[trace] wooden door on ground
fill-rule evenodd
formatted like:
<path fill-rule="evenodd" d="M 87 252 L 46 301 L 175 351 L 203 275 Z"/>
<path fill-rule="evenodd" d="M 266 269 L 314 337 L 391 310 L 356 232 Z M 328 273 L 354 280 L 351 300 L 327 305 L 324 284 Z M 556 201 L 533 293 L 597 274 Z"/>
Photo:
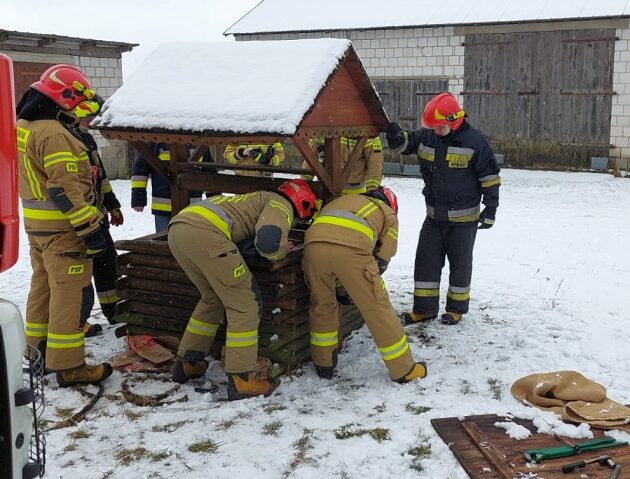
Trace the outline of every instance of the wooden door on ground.
<path fill-rule="evenodd" d="M 563 167 L 587 167 L 591 156 L 608 156 L 612 97 L 615 29 L 562 31 L 467 35 L 465 39 L 465 59 L 464 108 L 469 116 L 471 124 L 480 128 L 492 139 L 495 152 L 504 154 L 506 163 L 514 166 Z"/>
<path fill-rule="evenodd" d="M 448 91 L 448 78 L 435 78 L 433 79 L 372 79 L 381 99 L 383 105 L 391 121 L 397 122 L 405 129 L 414 130 L 421 127 L 420 118 L 425 104 L 435 95 L 441 92 Z M 407 163 L 417 163 L 416 157 L 412 155 L 405 156 L 393 154 L 386 146 L 384 150 L 385 161 L 398 163 L 402 160 Z M 385 147 L 384 135 L 381 135 Z"/>

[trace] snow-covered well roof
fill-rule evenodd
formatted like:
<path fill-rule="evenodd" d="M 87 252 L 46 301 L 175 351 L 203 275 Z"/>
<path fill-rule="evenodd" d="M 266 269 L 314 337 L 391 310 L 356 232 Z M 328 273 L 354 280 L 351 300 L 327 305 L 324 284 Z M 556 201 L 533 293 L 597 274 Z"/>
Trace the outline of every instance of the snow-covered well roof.
<path fill-rule="evenodd" d="M 628 0 L 482 0 L 478 1 L 464 0 L 451 0 L 442 4 L 433 0 L 390 0 L 384 3 L 380 0 L 264 0 L 228 29 L 225 34 L 237 34 L 381 28 L 394 27 L 462 25 L 601 18 L 626 16 L 630 15 L 630 7 Z"/>
<path fill-rule="evenodd" d="M 350 41 L 337 39 L 260 42 L 173 43 L 159 46 L 113 96 L 106 102 L 102 115 L 96 118 L 92 124 L 96 128 L 114 130 L 204 132 L 242 134 L 248 135 L 261 134 L 285 136 L 293 135 L 333 73 L 337 71 L 344 58 L 357 57 Z M 373 88 L 364 72 L 360 72 L 369 88 Z M 373 95 L 379 105 L 377 94 L 374 90 Z"/>

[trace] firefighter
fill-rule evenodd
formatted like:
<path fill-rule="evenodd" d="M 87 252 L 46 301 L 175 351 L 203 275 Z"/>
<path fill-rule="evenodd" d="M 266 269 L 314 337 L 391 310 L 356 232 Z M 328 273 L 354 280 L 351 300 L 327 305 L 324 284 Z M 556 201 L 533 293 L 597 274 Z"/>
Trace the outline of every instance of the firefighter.
<path fill-rule="evenodd" d="M 309 313 L 310 345 L 312 359 L 319 376 L 328 379 L 333 378 L 339 344 L 338 304 L 335 297 L 335 279 L 341 281 L 361 313 L 378 347 L 392 380 L 402 383 L 425 377 L 427 372 L 425 363 L 414 361 L 405 334 L 390 301 L 381 275 L 386 269 L 397 248 L 398 225 L 396 196 L 389 188 L 381 187 L 361 195 L 347 195 L 336 198 L 325 206 L 306 233 L 303 266 L 305 278 L 311 290 Z"/>
<path fill-rule="evenodd" d="M 383 168 L 383 157 L 381 139 L 378 137 L 368 139 L 362 153 L 354 163 L 348 166 L 348 176 L 346 184 L 341 194 L 359 194 L 377 189 L 381 185 Z M 347 161 L 350 154 L 357 143 L 356 139 L 341 137 L 341 142 L 344 166 Z M 316 138 L 310 142 L 317 154 L 321 164 L 323 162 L 324 142 L 324 138 Z M 313 175 L 304 175 L 301 177 L 307 181 L 313 180 Z M 306 160 L 301 167 L 304 169 L 311 169 Z"/>
<path fill-rule="evenodd" d="M 216 196 L 184 209 L 171 220 L 168 231 L 168 243 L 174 257 L 200 292 L 201 298 L 192 314 L 181 342 L 172 375 L 174 382 L 183 383 L 190 379 L 203 376 L 208 366 L 206 359 L 218 328 L 225 316 L 227 325 L 225 369 L 228 381 L 228 399 L 232 400 L 271 393 L 273 388 L 271 382 L 253 373 L 257 362 L 258 340 L 258 326 L 261 314 L 261 297 L 254 279 L 235 244 L 251 239 L 260 255 L 270 260 L 280 260 L 291 250 L 292 244 L 287 240 L 289 231 L 298 218 L 304 220 L 311 217 L 315 207 L 316 197 L 306 182 L 300 179 L 283 182 L 276 192 L 263 191 L 233 196 Z"/>
<path fill-rule="evenodd" d="M 152 194 L 151 211 L 154 216 L 156 233 L 166 232 L 171 216 L 171 183 L 159 171 L 155 170 L 147 160 L 141 154 L 137 154 L 132 162 L 131 183 L 132 190 L 131 201 L 132 209 L 137 212 L 143 212 L 147 202 L 147 185 L 150 177 Z M 166 144 L 162 143 L 150 143 L 153 155 L 162 162 L 170 162 L 170 153 Z M 189 191 L 190 203 L 201 201 L 202 197 L 202 191 Z M 212 162 L 211 154 L 207 151 L 198 161 Z M 189 146 L 191 154 L 194 148 Z"/>
<path fill-rule="evenodd" d="M 398 153 L 418 155 L 421 173 L 425 184 L 424 192 L 427 214 L 421 229 L 416 254 L 414 277 L 414 301 L 413 310 L 402 314 L 402 320 L 406 325 L 436 318 L 439 310 L 439 291 L 441 271 L 448 256 L 450 271 L 445 313 L 441 317 L 441 323 L 449 325 L 457 324 L 469 308 L 474 243 L 478 229 L 486 229 L 493 226 L 499 202 L 499 187 L 501 183 L 498 164 L 488 140 L 482 132 L 471 127 L 466 120 L 466 114 L 454 96 L 449 93 L 440 93 L 428 102 L 422 116 L 422 129 L 411 132 L 405 131 L 396 123 L 390 123 L 387 128 L 388 146 Z M 480 212 L 480 201 L 485 205 L 484 210 Z"/>
<path fill-rule="evenodd" d="M 262 165 L 279 167 L 286 157 L 281 142 L 277 142 L 271 145 L 257 144 L 228 144 L 225 149 L 223 155 L 226 162 L 234 165 L 238 164 L 250 166 Z M 272 173 L 270 172 L 235 170 L 235 174 L 241 176 L 273 177 Z"/>
<path fill-rule="evenodd" d="M 108 246 L 105 254 L 93 259 L 93 277 L 98 300 L 103 314 L 110 324 L 114 324 L 115 307 L 119 300 L 116 291 L 115 282 L 118 277 L 116 270 L 116 263 L 117 253 L 110 232 L 110 224 L 117 227 L 123 224 L 124 218 L 120 204 L 111 186 L 98 151 L 98 147 L 94 138 L 89 132 L 89 123 L 98 112 L 102 104 L 102 100 L 97 96 L 97 101 L 83 102 L 74 110 L 78 120 L 74 133 L 86 146 L 92 171 L 92 178 L 95 185 L 96 197 L 96 205 L 103 214 L 104 218 L 101 224 L 101 231 L 106 240 Z M 99 324 L 89 324 L 86 320 L 84 328 L 87 338 L 103 331 Z M 89 308 L 91 312 L 92 300 Z"/>
<path fill-rule="evenodd" d="M 80 324 L 81 307 L 84 295 L 92 292 L 92 257 L 104 254 L 108 246 L 99 226 L 104 216 L 94 204 L 96 196 L 89 165 L 89 158 L 84 145 L 68 131 L 76 120 L 73 111 L 80 103 L 92 101 L 94 94 L 87 79 L 78 68 L 68 65 L 55 65 L 46 70 L 24 95 L 17 106 L 17 145 L 19 156 L 19 192 L 22 202 L 25 229 L 28 235 L 33 272 L 27 302 L 25 328 L 29 345 L 39 348 L 45 355 L 46 368 L 57 373 L 57 381 L 62 387 L 80 384 L 99 383 L 112 374 L 112 367 L 107 363 L 89 365 L 85 363 L 84 344 L 84 332 Z"/>

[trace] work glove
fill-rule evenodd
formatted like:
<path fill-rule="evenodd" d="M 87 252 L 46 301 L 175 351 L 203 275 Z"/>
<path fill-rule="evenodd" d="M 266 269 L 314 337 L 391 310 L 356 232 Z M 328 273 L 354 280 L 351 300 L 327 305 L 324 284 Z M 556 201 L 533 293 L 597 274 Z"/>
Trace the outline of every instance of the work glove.
<path fill-rule="evenodd" d="M 261 149 L 256 148 L 254 149 L 250 149 L 249 153 L 249 157 L 255 161 L 258 161 L 260 158 L 262 154 L 262 153 Z"/>
<path fill-rule="evenodd" d="M 241 255 L 246 263 L 254 260 L 261 257 L 260 256 L 255 246 L 254 238 L 248 238 L 241 241 L 236 245 Z"/>
<path fill-rule="evenodd" d="M 275 154 L 275 150 L 272 145 L 267 150 L 262 156 L 259 161 L 261 164 L 265 165 L 269 165 Z"/>
<path fill-rule="evenodd" d="M 107 250 L 108 246 L 106 240 L 104 236 L 99 229 L 98 229 L 88 235 L 83 237 L 83 240 L 87 248 L 86 257 L 91 258 L 99 257 L 105 254 Z"/>
<path fill-rule="evenodd" d="M 386 129 L 386 138 L 390 147 L 392 146 L 396 147 L 400 145 L 404 142 L 404 132 L 402 128 L 398 124 L 394 122 L 390 122 Z"/>
<path fill-rule="evenodd" d="M 376 261 L 378 266 L 379 274 L 382 275 L 387 269 L 389 263 L 381 258 L 377 256 L 375 256 Z"/>
<path fill-rule="evenodd" d="M 124 217 L 122 211 L 118 208 L 110 210 L 110 224 L 114 226 L 119 226 L 123 224 L 124 222 Z"/>
<path fill-rule="evenodd" d="M 495 207 L 490 207 L 488 206 L 481 212 L 479 220 L 480 224 L 479 223 L 478 229 L 488 229 L 492 227 L 495 221 L 496 212 L 497 208 Z"/>

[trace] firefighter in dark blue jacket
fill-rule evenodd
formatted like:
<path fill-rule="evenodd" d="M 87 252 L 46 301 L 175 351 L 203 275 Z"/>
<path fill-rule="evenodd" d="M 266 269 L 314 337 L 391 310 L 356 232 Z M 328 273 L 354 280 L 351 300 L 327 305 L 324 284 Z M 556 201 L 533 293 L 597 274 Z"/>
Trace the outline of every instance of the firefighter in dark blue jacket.
<path fill-rule="evenodd" d="M 156 233 L 166 232 L 171 216 L 171 186 L 169 182 L 160 172 L 155 170 L 143 156 L 139 154 L 134 158 L 132 166 L 131 188 L 132 186 L 131 205 L 136 212 L 142 212 L 147 204 L 147 194 L 146 190 L 149 178 L 151 179 L 151 188 L 152 194 L 151 211 L 154 216 Z M 153 154 L 162 162 L 170 162 L 170 153 L 166 144 L 160 143 L 151 143 Z M 202 191 L 190 191 L 190 203 L 194 203 L 202 200 Z M 212 161 L 210 153 L 206 152 L 200 161 Z"/>
<path fill-rule="evenodd" d="M 414 275 L 414 302 L 413 311 L 402 314 L 402 319 L 407 325 L 436 318 L 438 314 L 441 271 L 448 256 L 450 266 L 449 285 L 447 294 L 446 311 L 440 318 L 443 324 L 457 324 L 464 314 L 468 312 L 472 271 L 473 250 L 477 229 L 486 229 L 493 226 L 499 201 L 499 187 L 501 183 L 498 164 L 488 141 L 484 134 L 470 126 L 465 119 L 465 112 L 451 93 L 441 93 L 428 102 L 423 113 L 422 123 L 424 128 L 413 132 L 405 131 L 396 123 L 389 123 L 386 135 L 390 149 L 401 154 L 417 154 L 425 186 L 423 192 L 426 204 L 427 216 L 421 229 L 416 255 Z M 480 209 L 481 201 L 485 207 Z"/>

